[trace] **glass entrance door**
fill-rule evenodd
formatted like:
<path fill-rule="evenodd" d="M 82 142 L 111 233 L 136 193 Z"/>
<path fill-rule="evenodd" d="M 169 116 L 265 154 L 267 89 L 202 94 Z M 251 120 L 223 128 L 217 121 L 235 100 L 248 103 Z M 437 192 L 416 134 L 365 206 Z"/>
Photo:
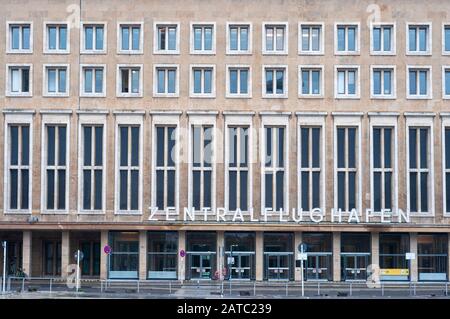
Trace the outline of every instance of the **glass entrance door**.
<path fill-rule="evenodd" d="M 290 278 L 291 264 L 292 254 L 266 253 L 265 255 L 267 268 L 266 267 L 267 280 L 289 280 Z"/>
<path fill-rule="evenodd" d="M 229 267 L 230 273 L 229 279 L 234 280 L 250 280 L 252 274 L 251 272 L 253 268 L 252 265 L 253 257 L 254 253 L 244 252 L 233 252 L 232 256 L 235 262 Z"/>
<path fill-rule="evenodd" d="M 324 281 L 331 280 L 331 259 L 332 255 L 327 253 L 322 254 L 318 253 L 316 254 L 308 254 L 305 271 L 307 276 L 305 276 L 306 280 L 322 280 Z"/>
<path fill-rule="evenodd" d="M 190 279 L 210 279 L 212 278 L 215 253 L 209 252 L 203 252 L 205 253 L 197 252 L 193 252 L 189 254 L 189 267 Z"/>
<path fill-rule="evenodd" d="M 343 264 L 344 270 L 343 268 L 344 277 L 343 279 L 347 281 L 365 281 L 367 278 L 367 268 L 369 264 L 369 260 L 370 254 L 350 254 L 352 253 L 343 255 Z"/>

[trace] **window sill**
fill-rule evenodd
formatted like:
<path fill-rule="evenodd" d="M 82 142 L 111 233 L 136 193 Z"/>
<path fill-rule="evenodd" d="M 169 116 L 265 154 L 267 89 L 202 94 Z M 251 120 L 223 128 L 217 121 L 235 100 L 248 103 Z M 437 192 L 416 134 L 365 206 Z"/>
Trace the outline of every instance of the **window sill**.
<path fill-rule="evenodd" d="M 298 55 L 315 56 L 324 55 L 324 52 L 322 51 L 300 51 L 299 50 Z"/>
<path fill-rule="evenodd" d="M 142 97 L 142 93 L 125 93 L 123 94 L 117 94 L 116 97 L 121 98 L 140 98 Z"/>
<path fill-rule="evenodd" d="M 153 53 L 155 55 L 180 55 L 180 54 L 179 50 L 154 50 Z"/>
<path fill-rule="evenodd" d="M 372 95 L 371 94 L 370 99 L 379 100 L 393 100 L 397 98 L 396 95 Z"/>
<path fill-rule="evenodd" d="M 84 50 L 80 51 L 80 54 L 87 55 L 103 55 L 107 54 L 107 51 L 105 50 Z"/>
<path fill-rule="evenodd" d="M 43 53 L 45 54 L 54 55 L 52 54 L 57 55 L 69 55 L 70 53 L 70 51 L 66 50 L 44 50 Z"/>
<path fill-rule="evenodd" d="M 18 94 L 14 93 L 9 93 L 9 92 L 5 94 L 5 97 L 31 97 L 33 96 L 32 93 L 16 93 Z"/>
<path fill-rule="evenodd" d="M 10 55 L 17 54 L 33 54 L 33 50 L 8 50 L 7 49 L 6 54 L 12 54 Z"/>
<path fill-rule="evenodd" d="M 432 52 L 426 51 L 422 51 L 424 52 L 420 51 L 419 52 L 413 51 L 407 51 L 406 54 L 406 56 L 431 56 L 432 54 Z"/>
<path fill-rule="evenodd" d="M 117 50 L 117 54 L 120 55 L 141 55 L 143 54 L 143 50 L 133 51 L 134 50 L 126 51 L 119 50 L 118 52 Z"/>
<path fill-rule="evenodd" d="M 106 93 L 93 93 L 95 94 L 87 93 L 82 93 L 81 92 L 80 97 L 87 98 L 104 98 L 106 97 Z"/>
<path fill-rule="evenodd" d="M 396 54 L 396 52 L 394 51 L 371 51 L 370 54 L 372 56 L 395 56 Z"/>
<path fill-rule="evenodd" d="M 245 55 L 251 55 L 254 54 L 250 51 L 241 51 L 237 50 L 235 51 L 227 50 L 226 55 L 234 56 Z"/>
<path fill-rule="evenodd" d="M 433 98 L 430 96 L 417 96 L 407 95 L 406 99 L 409 100 L 430 100 Z"/>
<path fill-rule="evenodd" d="M 303 99 L 322 99 L 324 98 L 323 94 L 300 94 L 299 93 L 298 98 Z"/>
<path fill-rule="evenodd" d="M 224 97 L 231 99 L 248 99 L 252 98 L 252 95 L 250 94 L 236 94 L 226 93 L 226 96 Z"/>
<path fill-rule="evenodd" d="M 156 98 L 179 98 L 179 93 L 153 93 L 153 97 Z"/>

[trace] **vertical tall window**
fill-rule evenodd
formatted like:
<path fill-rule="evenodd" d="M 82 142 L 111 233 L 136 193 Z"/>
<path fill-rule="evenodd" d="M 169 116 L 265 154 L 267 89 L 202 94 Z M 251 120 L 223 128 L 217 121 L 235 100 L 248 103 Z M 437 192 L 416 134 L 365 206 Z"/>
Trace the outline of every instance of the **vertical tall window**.
<path fill-rule="evenodd" d="M 250 79 L 249 76 L 250 70 L 249 72 L 249 67 L 229 67 L 227 77 L 228 75 L 228 86 L 227 84 L 228 89 L 227 96 L 249 96 L 249 83 Z"/>
<path fill-rule="evenodd" d="M 215 95 L 214 67 L 210 66 L 193 66 L 191 72 L 192 76 L 191 91 L 191 96 L 201 97 L 202 96 L 211 97 Z"/>
<path fill-rule="evenodd" d="M 442 38 L 443 44 L 443 53 L 446 54 L 450 54 L 450 25 L 445 25 L 443 31 L 443 40 Z"/>
<path fill-rule="evenodd" d="M 82 95 L 87 96 L 91 95 L 96 96 L 104 95 L 105 91 L 104 74 L 104 66 L 86 66 L 82 68 Z"/>
<path fill-rule="evenodd" d="M 322 82 L 322 68 L 312 67 L 300 67 L 301 84 L 301 88 L 300 95 L 303 96 L 322 96 L 322 90 L 321 86 Z"/>
<path fill-rule="evenodd" d="M 16 24 L 12 23 L 14 24 L 9 24 L 9 36 L 8 51 L 16 53 L 31 53 L 32 49 L 32 43 L 31 24 Z"/>
<path fill-rule="evenodd" d="M 68 91 L 68 83 L 67 85 L 68 77 L 68 66 L 45 66 L 45 77 L 46 81 L 45 86 L 45 95 L 49 96 L 56 95 L 67 95 Z"/>
<path fill-rule="evenodd" d="M 118 71 L 118 80 L 119 82 L 117 96 L 124 96 L 133 97 L 142 95 L 141 80 L 142 82 L 141 75 L 141 66 L 119 66 Z"/>
<path fill-rule="evenodd" d="M 83 50 L 87 52 L 101 52 L 105 50 L 105 28 L 103 24 L 87 24 L 83 26 L 83 32 L 84 40 L 82 44 L 83 46 Z"/>
<path fill-rule="evenodd" d="M 287 45 L 287 24 L 274 25 L 266 24 L 264 27 L 263 50 L 264 53 L 271 54 L 286 54 L 288 50 Z"/>
<path fill-rule="evenodd" d="M 31 95 L 31 66 L 9 66 L 8 69 L 9 82 L 7 88 L 7 95 L 11 96 L 18 95 Z"/>
<path fill-rule="evenodd" d="M 394 139 L 393 132 L 393 128 L 389 127 L 374 127 L 372 133 L 372 154 L 373 160 L 372 164 L 373 206 L 373 210 L 379 213 L 382 209 L 389 210 L 393 210 L 393 175 L 394 171 L 393 166 L 393 145 Z"/>
<path fill-rule="evenodd" d="M 336 30 L 337 33 L 336 38 L 337 43 L 336 44 L 336 54 L 345 53 L 355 53 L 359 51 L 358 34 L 358 25 L 337 25 Z"/>
<path fill-rule="evenodd" d="M 82 197 L 81 201 L 83 210 L 89 211 L 92 210 L 103 210 L 103 172 L 104 168 L 103 147 L 103 125 L 82 125 L 82 165 L 81 169 L 82 173 Z"/>
<path fill-rule="evenodd" d="M 251 47 L 249 35 L 250 31 L 250 25 L 229 25 L 228 30 L 228 53 L 248 53 Z"/>
<path fill-rule="evenodd" d="M 264 208 L 280 211 L 285 209 L 285 195 L 286 163 L 286 148 L 285 127 L 267 126 L 264 129 L 264 138 L 265 148 L 263 174 L 264 180 Z"/>
<path fill-rule="evenodd" d="M 67 190 L 66 188 L 67 170 L 67 155 L 68 151 L 67 147 L 68 143 L 67 129 L 67 125 L 46 125 L 45 129 L 46 133 L 46 152 L 45 167 L 46 195 L 45 204 L 46 210 L 67 210 L 66 195 Z"/>
<path fill-rule="evenodd" d="M 378 98 L 387 97 L 394 97 L 394 90 L 393 86 L 394 80 L 394 68 L 382 68 L 376 67 L 378 68 L 372 68 L 372 97 L 380 97 Z"/>
<path fill-rule="evenodd" d="M 137 211 L 140 209 L 139 196 L 140 191 L 139 189 L 141 169 L 140 166 L 140 127 L 132 125 L 119 125 L 119 153 L 118 174 L 119 192 L 118 197 L 119 205 L 118 209 L 121 211 Z"/>
<path fill-rule="evenodd" d="M 407 54 L 431 54 L 431 37 L 430 35 L 431 25 L 427 24 L 422 24 L 418 25 L 408 25 L 407 48 Z"/>
<path fill-rule="evenodd" d="M 120 48 L 119 52 L 124 53 L 142 53 L 142 41 L 143 37 L 142 32 L 142 24 L 120 24 L 120 44 L 119 48 Z"/>
<path fill-rule="evenodd" d="M 12 124 L 8 126 L 9 132 L 8 151 L 8 157 L 7 161 L 8 169 L 8 186 L 9 192 L 7 200 L 8 204 L 7 208 L 10 210 L 29 210 L 30 208 L 29 198 L 30 172 L 30 125 L 26 124 Z"/>
<path fill-rule="evenodd" d="M 165 95 L 174 95 L 178 93 L 177 86 L 178 88 L 177 77 L 177 66 L 155 66 L 155 84 L 156 86 L 154 92 L 158 95 L 164 96 Z"/>
<path fill-rule="evenodd" d="M 442 87 L 443 93 L 443 98 L 447 98 L 446 99 L 450 98 L 450 67 L 444 66 L 443 67 L 442 81 L 443 83 Z"/>
<path fill-rule="evenodd" d="M 175 151 L 176 143 L 176 126 L 157 126 L 156 129 L 156 187 L 156 205 L 160 211 L 170 207 L 176 207 L 176 150 Z"/>
<path fill-rule="evenodd" d="M 194 24 L 192 28 L 191 45 L 191 53 L 206 53 L 210 54 L 214 53 L 215 49 L 215 41 L 214 26 L 213 24 L 201 25 L 196 25 Z"/>
<path fill-rule="evenodd" d="M 321 127 L 300 127 L 300 151 L 299 149 L 300 158 L 299 174 L 300 182 L 300 208 L 304 211 L 310 211 L 316 208 L 321 208 L 321 170 L 322 172 L 321 163 Z"/>
<path fill-rule="evenodd" d="M 192 128 L 192 178 L 191 176 L 192 184 L 192 207 L 196 210 L 200 210 L 203 208 L 212 208 L 212 177 L 213 169 L 212 165 L 213 155 L 213 127 L 205 125 L 194 125 Z"/>
<path fill-rule="evenodd" d="M 358 156 L 357 127 L 339 127 L 336 129 L 337 137 L 337 143 L 336 147 L 337 153 L 337 165 L 336 169 L 337 181 L 337 209 L 342 209 L 342 211 L 350 211 L 353 209 L 357 209 L 357 204 L 358 184 L 357 180 L 358 170 Z"/>
<path fill-rule="evenodd" d="M 335 98 L 355 98 L 359 97 L 359 87 L 358 82 L 359 84 L 358 73 L 358 68 L 337 68 L 336 74 L 337 78 L 336 77 Z"/>
<path fill-rule="evenodd" d="M 287 97 L 287 80 L 286 73 L 287 67 L 264 67 L 264 72 L 263 95 L 265 97 Z"/>
<path fill-rule="evenodd" d="M 45 52 L 50 53 L 67 52 L 69 47 L 68 36 L 68 29 L 67 24 L 47 24 L 46 31 L 46 37 Z"/>
<path fill-rule="evenodd" d="M 318 54 L 323 53 L 322 30 L 323 29 L 322 25 L 316 25 L 302 24 L 300 27 L 300 43 L 299 52 L 301 53 Z"/>
<path fill-rule="evenodd" d="M 409 208 L 410 212 L 426 213 L 430 211 L 430 205 L 429 201 L 430 197 L 429 191 L 430 175 L 430 145 L 429 128 L 425 127 L 410 127 L 408 130 L 409 148 L 408 159 L 409 189 Z"/>
<path fill-rule="evenodd" d="M 179 51 L 178 44 L 178 24 L 169 25 L 163 24 L 158 24 L 156 27 L 156 33 L 157 38 L 155 42 L 156 48 L 155 52 L 160 53 L 176 53 Z"/>
<path fill-rule="evenodd" d="M 227 132 L 228 136 L 227 161 L 228 189 L 226 190 L 228 193 L 228 210 L 233 211 L 239 208 L 241 211 L 248 211 L 249 193 L 249 146 L 249 128 L 246 126 L 229 126 Z"/>
<path fill-rule="evenodd" d="M 443 213 L 450 213 L 450 127 L 445 127 L 444 132 L 444 147 L 445 145 L 444 154 L 444 174 L 445 188 L 444 192 L 445 196 L 445 212 Z"/>
<path fill-rule="evenodd" d="M 391 25 L 373 25 L 372 28 L 372 39 L 371 48 L 372 53 L 377 54 L 392 54 L 394 51 L 394 42 L 395 36 L 393 33 L 394 27 Z"/>
<path fill-rule="evenodd" d="M 431 98 L 431 85 L 430 81 L 431 75 L 430 77 L 431 68 L 422 68 L 408 67 L 408 77 L 407 81 L 408 85 L 407 98 Z"/>

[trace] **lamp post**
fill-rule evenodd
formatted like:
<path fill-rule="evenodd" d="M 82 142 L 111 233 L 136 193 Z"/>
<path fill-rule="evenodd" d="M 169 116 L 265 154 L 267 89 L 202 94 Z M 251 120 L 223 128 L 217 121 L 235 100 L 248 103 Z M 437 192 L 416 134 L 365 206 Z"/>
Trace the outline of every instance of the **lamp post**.
<path fill-rule="evenodd" d="M 5 241 L 2 242 L 3 252 L 3 272 L 2 289 L 2 293 L 5 294 L 6 290 L 6 262 L 7 246 L 7 242 Z"/>

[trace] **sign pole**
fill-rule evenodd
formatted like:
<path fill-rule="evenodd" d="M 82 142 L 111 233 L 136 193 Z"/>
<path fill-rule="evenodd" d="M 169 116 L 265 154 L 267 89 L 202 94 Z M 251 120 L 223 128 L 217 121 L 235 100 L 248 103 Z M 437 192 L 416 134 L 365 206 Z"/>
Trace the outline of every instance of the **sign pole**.
<path fill-rule="evenodd" d="M 76 282 L 76 292 L 80 291 L 79 290 L 79 283 L 80 279 L 79 274 L 80 276 L 79 272 L 80 266 L 79 268 L 80 260 L 80 250 L 77 250 L 77 265 Z"/>
<path fill-rule="evenodd" d="M 302 297 L 304 297 L 304 260 L 303 256 L 304 252 L 304 245 L 301 245 L 301 256 L 302 254 L 301 263 L 301 285 L 302 293 Z"/>
<path fill-rule="evenodd" d="M 2 289 L 2 293 L 5 294 L 6 290 L 6 262 L 7 246 L 7 242 L 5 241 L 2 242 L 3 250 L 3 272 Z"/>

